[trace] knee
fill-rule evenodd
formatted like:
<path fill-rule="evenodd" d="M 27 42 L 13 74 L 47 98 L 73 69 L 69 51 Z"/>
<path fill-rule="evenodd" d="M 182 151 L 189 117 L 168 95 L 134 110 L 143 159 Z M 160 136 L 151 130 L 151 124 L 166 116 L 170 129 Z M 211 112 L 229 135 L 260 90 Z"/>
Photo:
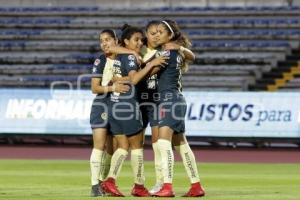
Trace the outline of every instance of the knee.
<path fill-rule="evenodd" d="M 103 151 L 105 147 L 105 146 L 104 142 L 98 141 L 94 141 L 93 146 L 93 148 L 100 150 L 102 150 Z"/>
<path fill-rule="evenodd" d="M 130 150 L 129 149 L 129 145 L 127 144 L 118 144 L 118 149 L 122 149 L 126 151 Z"/>
<path fill-rule="evenodd" d="M 144 148 L 143 147 L 143 141 L 136 141 L 138 142 L 134 142 L 130 144 L 130 146 L 131 150 L 138 149 Z"/>

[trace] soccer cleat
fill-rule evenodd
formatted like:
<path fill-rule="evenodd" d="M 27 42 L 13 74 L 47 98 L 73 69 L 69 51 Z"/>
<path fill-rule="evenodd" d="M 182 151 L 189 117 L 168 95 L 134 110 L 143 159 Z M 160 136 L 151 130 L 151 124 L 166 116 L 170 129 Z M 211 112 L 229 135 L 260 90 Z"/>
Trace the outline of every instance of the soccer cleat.
<path fill-rule="evenodd" d="M 161 189 L 157 192 L 152 195 L 152 196 L 157 197 L 174 197 L 175 195 L 174 191 L 173 193 L 172 184 L 170 183 L 164 183 Z"/>
<path fill-rule="evenodd" d="M 105 194 L 103 190 L 102 189 L 101 185 L 99 184 L 95 184 L 97 185 L 93 185 L 91 189 L 91 197 L 104 196 Z"/>
<path fill-rule="evenodd" d="M 185 194 L 181 197 L 200 197 L 205 196 L 205 192 L 204 189 L 198 181 L 197 183 L 193 183 L 191 186 L 190 190 Z"/>
<path fill-rule="evenodd" d="M 153 187 L 153 188 L 148 192 L 152 195 L 157 192 L 162 188 L 163 184 L 164 183 L 156 183 Z"/>
<path fill-rule="evenodd" d="M 131 192 L 132 195 L 138 197 L 149 197 L 150 195 L 150 194 L 146 188 L 145 189 L 144 185 L 135 184 Z"/>
<path fill-rule="evenodd" d="M 108 180 L 103 181 L 101 185 L 105 193 L 106 193 L 111 196 L 124 197 L 124 196 L 118 189 L 115 183 L 115 179 L 114 179 L 110 177 L 111 178 L 106 179 Z"/>

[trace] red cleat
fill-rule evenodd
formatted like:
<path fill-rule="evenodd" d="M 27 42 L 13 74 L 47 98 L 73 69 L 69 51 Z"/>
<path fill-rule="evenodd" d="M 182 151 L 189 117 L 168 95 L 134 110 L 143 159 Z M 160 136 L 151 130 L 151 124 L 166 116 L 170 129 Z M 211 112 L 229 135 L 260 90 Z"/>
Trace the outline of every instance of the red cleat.
<path fill-rule="evenodd" d="M 118 189 L 115 183 L 115 179 L 114 179 L 110 177 L 109 178 L 104 181 L 103 181 L 101 185 L 105 193 L 106 193 L 112 196 L 120 197 L 124 197 L 124 196 Z"/>
<path fill-rule="evenodd" d="M 193 183 L 191 186 L 190 190 L 185 194 L 181 197 L 200 197 L 205 196 L 205 192 L 203 187 L 201 186 L 200 182 L 196 182 L 198 183 Z"/>
<path fill-rule="evenodd" d="M 150 195 L 148 191 L 144 186 L 145 185 L 141 185 L 135 184 L 131 192 L 132 195 L 138 197 L 149 197 Z"/>
<path fill-rule="evenodd" d="M 152 196 L 157 197 L 175 197 L 175 193 L 173 192 L 172 185 L 171 183 L 164 183 L 161 189 L 157 192 L 152 195 Z"/>

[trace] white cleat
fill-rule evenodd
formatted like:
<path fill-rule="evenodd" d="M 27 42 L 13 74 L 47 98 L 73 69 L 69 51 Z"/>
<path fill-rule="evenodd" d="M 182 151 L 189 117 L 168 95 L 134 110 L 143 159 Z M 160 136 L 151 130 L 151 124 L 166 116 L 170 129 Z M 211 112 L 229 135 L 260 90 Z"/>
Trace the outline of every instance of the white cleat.
<path fill-rule="evenodd" d="M 153 187 L 153 188 L 148 192 L 152 195 L 158 192 L 159 190 L 160 192 L 161 187 L 162 189 L 163 183 L 156 183 Z"/>

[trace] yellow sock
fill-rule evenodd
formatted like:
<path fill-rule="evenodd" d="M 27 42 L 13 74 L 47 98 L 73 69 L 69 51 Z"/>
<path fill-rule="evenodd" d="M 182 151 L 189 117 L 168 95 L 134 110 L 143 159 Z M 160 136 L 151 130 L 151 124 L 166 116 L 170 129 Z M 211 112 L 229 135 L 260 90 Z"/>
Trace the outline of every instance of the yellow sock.
<path fill-rule="evenodd" d="M 90 162 L 91 176 L 91 184 L 94 185 L 98 184 L 99 182 L 99 176 L 101 168 L 101 160 L 103 153 L 103 151 L 93 148 L 90 158 Z"/>
<path fill-rule="evenodd" d="M 133 170 L 134 178 L 134 183 L 141 185 L 144 185 L 145 180 L 144 171 L 144 162 L 143 153 L 143 149 L 133 149 L 135 150 L 131 150 L 131 165 Z"/>
<path fill-rule="evenodd" d="M 107 177 L 111 177 L 115 179 L 117 178 L 121 170 L 123 164 L 128 154 L 129 153 L 125 150 L 120 148 L 118 148 L 114 153 L 111 159 L 111 166 Z"/>
<path fill-rule="evenodd" d="M 156 175 L 156 183 L 163 183 L 163 177 L 161 163 L 161 155 L 158 147 L 158 143 L 156 142 L 154 143 L 152 143 L 153 150 L 154 156 L 155 173 Z"/>
<path fill-rule="evenodd" d="M 112 155 L 111 155 L 106 152 L 105 156 L 106 155 L 105 159 L 103 163 L 103 173 L 102 175 L 103 179 L 106 179 L 109 172 L 109 171 L 111 164 Z"/>
<path fill-rule="evenodd" d="M 159 139 L 157 143 L 161 154 L 162 168 L 164 183 L 172 183 L 173 177 L 174 158 L 174 156 L 171 143 L 170 141 L 162 139 Z"/>
<path fill-rule="evenodd" d="M 186 142 L 186 144 L 175 146 L 176 151 L 180 153 L 184 166 L 191 183 L 195 183 L 200 181 L 199 178 L 197 166 L 194 154 L 191 149 L 189 145 Z"/>
<path fill-rule="evenodd" d="M 99 180 L 101 181 L 105 180 L 109 172 L 110 167 L 111 159 L 112 156 L 105 151 L 103 151 L 103 153 L 101 163 L 102 164 L 100 170 Z"/>

